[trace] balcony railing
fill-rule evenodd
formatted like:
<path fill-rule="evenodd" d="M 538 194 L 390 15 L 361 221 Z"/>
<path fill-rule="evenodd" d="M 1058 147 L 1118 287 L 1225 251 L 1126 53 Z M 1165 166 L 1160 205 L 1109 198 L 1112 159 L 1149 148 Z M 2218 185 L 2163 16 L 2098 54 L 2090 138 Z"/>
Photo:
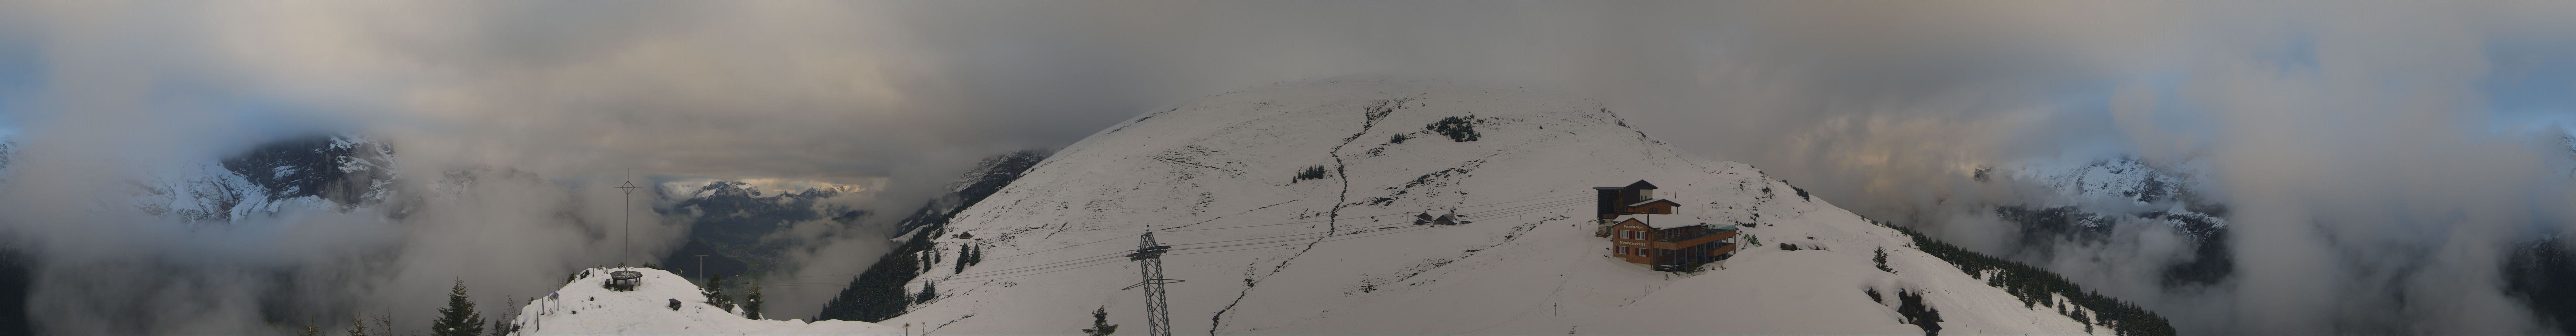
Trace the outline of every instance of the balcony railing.
<path fill-rule="evenodd" d="M 1685 241 L 1732 231 L 1733 230 L 1709 229 L 1698 229 L 1676 233 L 1670 233 L 1671 231 L 1658 232 L 1651 240 L 1658 242 L 1676 242 Z"/>

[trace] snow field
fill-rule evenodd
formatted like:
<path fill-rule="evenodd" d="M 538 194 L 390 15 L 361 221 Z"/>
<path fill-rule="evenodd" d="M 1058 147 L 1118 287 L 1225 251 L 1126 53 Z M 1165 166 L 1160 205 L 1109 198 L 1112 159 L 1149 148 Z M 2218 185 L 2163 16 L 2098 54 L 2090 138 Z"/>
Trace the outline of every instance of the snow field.
<path fill-rule="evenodd" d="M 644 268 L 595 268 L 587 270 L 590 276 L 576 279 L 553 294 L 555 298 L 539 298 L 522 307 L 513 322 L 520 326 L 521 335 L 870 335 L 903 334 L 902 329 L 872 323 L 834 320 L 818 321 L 749 319 L 705 303 L 701 290 L 686 279 L 663 270 Z M 613 291 L 601 287 L 611 271 L 631 270 L 643 273 L 642 283 L 632 291 Z M 678 299 L 683 304 L 676 310 L 669 308 L 670 299 Z"/>
<path fill-rule="evenodd" d="M 1897 321 L 1894 288 L 1925 290 L 1947 334 L 2081 334 L 2083 326 L 2052 311 L 2025 310 L 2017 300 L 1931 256 L 1904 247 L 1905 236 L 1817 200 L 1809 201 L 1748 165 L 1695 158 L 1647 137 L 1590 101 L 1514 89 L 1461 87 L 1445 83 L 1340 78 L 1215 96 L 1122 123 L 1061 151 L 1003 191 L 961 212 L 938 241 L 947 261 L 965 244 L 984 245 L 985 261 L 957 274 L 943 263 L 921 279 L 938 282 L 936 300 L 883 324 L 911 323 L 932 334 L 1074 333 L 1091 325 L 1091 310 L 1105 306 L 1122 332 L 1146 330 L 1141 292 L 1124 288 L 1141 280 L 1133 263 L 1122 258 L 1049 265 L 1135 249 L 1134 235 L 1150 230 L 1173 251 L 1164 257 L 1165 277 L 1189 281 L 1167 285 L 1174 334 L 1775 334 L 1917 334 L 1921 329 Z M 1643 178 L 1662 187 L 1655 196 L 1683 203 L 1683 215 L 1658 215 L 1655 219 L 1760 224 L 1744 230 L 1765 242 L 1697 275 L 1666 273 L 1609 258 L 1608 239 L 1593 237 L 1591 187 L 1620 186 Z M 1424 128 L 1443 117 L 1472 117 L 1480 139 L 1463 143 Z M 1415 227 L 1411 214 L 1454 209 L 1473 224 Z M 1872 247 L 1888 247 L 1893 275 L 1871 263 Z M 1325 179 L 1295 180 L 1297 172 L 1319 164 L 1330 172 Z M 1781 251 L 1772 243 L 1828 247 L 1824 250 Z M 1887 295 L 1886 303 L 1872 302 L 1861 290 L 1874 287 Z M 973 232 L 976 239 L 954 239 L 956 232 Z"/>

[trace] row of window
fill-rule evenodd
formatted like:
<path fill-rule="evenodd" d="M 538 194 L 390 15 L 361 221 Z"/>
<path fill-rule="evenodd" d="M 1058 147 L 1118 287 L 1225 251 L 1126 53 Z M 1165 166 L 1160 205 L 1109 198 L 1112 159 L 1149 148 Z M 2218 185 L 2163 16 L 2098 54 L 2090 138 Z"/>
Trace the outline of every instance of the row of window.
<path fill-rule="evenodd" d="M 1619 230 L 1619 237 L 1626 239 L 1641 239 L 1639 240 L 1647 239 L 1648 236 L 1646 231 L 1632 230 Z"/>
<path fill-rule="evenodd" d="M 1638 248 L 1623 246 L 1615 246 L 1614 248 L 1615 254 L 1622 255 L 1647 255 L 1649 249 L 1643 248 Z"/>

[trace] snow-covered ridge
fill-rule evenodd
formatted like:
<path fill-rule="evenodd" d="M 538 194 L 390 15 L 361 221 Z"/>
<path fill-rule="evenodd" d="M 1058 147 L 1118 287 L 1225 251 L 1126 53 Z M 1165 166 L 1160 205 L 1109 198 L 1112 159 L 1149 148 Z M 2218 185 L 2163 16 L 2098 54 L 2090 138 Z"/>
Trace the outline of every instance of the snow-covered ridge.
<path fill-rule="evenodd" d="M 879 335 L 904 333 L 900 328 L 863 322 L 830 320 L 812 322 L 745 318 L 738 313 L 707 304 L 700 288 L 684 278 L 663 270 L 647 268 L 595 268 L 585 270 L 560 289 L 545 297 L 533 299 L 519 310 L 511 322 L 521 335 Z M 631 291 L 612 291 L 602 285 L 614 271 L 636 271 L 642 273 L 641 283 Z M 672 309 L 672 299 L 681 303 Z"/>
<path fill-rule="evenodd" d="M 145 167 L 149 171 L 125 186 L 134 204 L 99 204 L 97 211 L 141 211 L 147 214 L 192 222 L 230 222 L 292 209 L 341 210 L 388 200 L 394 196 L 393 182 L 400 178 L 391 147 L 363 136 L 339 135 L 299 138 L 265 144 L 245 153 L 230 156 L 218 161 L 186 163 L 172 167 Z"/>
<path fill-rule="evenodd" d="M 688 178 L 661 182 L 659 188 L 666 198 L 680 199 L 704 198 L 731 195 L 754 197 L 794 196 L 799 197 L 828 197 L 865 192 L 874 189 L 868 185 L 834 183 L 825 181 L 769 178 L 725 179 L 701 178 Z"/>
<path fill-rule="evenodd" d="M 1739 333 L 1906 334 L 1924 332 L 1895 313 L 1895 291 L 1924 293 L 1949 334 L 2082 334 L 2084 325 L 2051 311 L 2039 311 L 1929 255 L 1911 249 L 1909 237 L 1812 198 L 1748 165 L 1697 158 L 1654 141 L 1591 101 L 1509 88 L 1470 87 L 1440 82 L 1355 79 L 1306 82 L 1215 96 L 1118 124 L 1059 152 L 986 200 L 963 210 L 935 239 L 934 265 L 907 291 L 929 291 L 928 302 L 883 324 L 917 324 L 933 334 L 1071 334 L 1091 325 L 1090 311 L 1106 307 L 1110 323 L 1144 331 L 1142 293 L 1126 287 L 1140 278 L 1132 262 L 1118 256 L 1135 247 L 1137 234 L 1151 230 L 1173 251 L 1164 257 L 1164 278 L 1188 281 L 1167 285 L 1174 333 L 1403 334 L 1735 334 Z M 1608 239 L 1594 236 L 1590 187 L 1620 186 L 1642 179 L 1663 187 L 1655 196 L 1681 202 L 1684 213 L 1655 219 L 1748 225 L 1742 231 L 1760 243 L 1698 274 L 1665 273 L 1611 258 Z M 1471 225 L 1411 225 L 1412 214 L 1466 213 Z M 950 266 L 966 245 L 980 246 L 980 260 L 959 271 Z M 1893 272 L 1881 271 L 1871 259 L 1881 247 Z M 1874 301 L 1864 289 L 1892 294 Z"/>
<path fill-rule="evenodd" d="M 2160 222 L 2194 235 L 2205 235 L 2211 230 L 2223 230 L 2227 225 L 2223 205 L 2206 198 L 2199 190 L 2199 173 L 2191 168 L 2190 162 L 2157 164 L 2133 157 L 2122 157 L 2093 160 L 2083 164 L 2038 163 L 2024 164 L 2010 171 L 2007 178 L 2036 184 L 2050 189 L 2057 204 L 2024 204 L 1999 210 L 2009 217 L 2012 211 L 2075 211 L 2075 209 L 2044 209 L 2074 205 L 2095 219 L 2068 221 L 2089 228 L 2106 226 L 2115 221 L 2112 217 L 2136 217 L 2141 220 Z"/>

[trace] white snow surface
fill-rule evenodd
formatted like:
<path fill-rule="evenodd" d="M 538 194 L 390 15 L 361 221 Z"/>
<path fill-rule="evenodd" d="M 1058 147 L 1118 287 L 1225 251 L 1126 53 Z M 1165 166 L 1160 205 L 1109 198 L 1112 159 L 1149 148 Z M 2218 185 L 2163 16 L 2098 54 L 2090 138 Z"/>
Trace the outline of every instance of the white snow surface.
<path fill-rule="evenodd" d="M 902 334 L 904 330 L 872 323 L 834 320 L 815 321 L 750 319 L 705 303 L 700 289 L 684 278 L 663 270 L 644 268 L 595 268 L 587 270 L 590 276 L 574 280 L 555 293 L 555 298 L 538 298 L 523 307 L 512 322 L 520 327 L 519 334 L 526 335 L 873 335 Z M 611 291 L 602 286 L 609 272 L 631 269 L 644 274 L 642 283 L 632 291 Z M 683 305 L 677 309 L 670 309 L 668 301 L 677 298 Z"/>
<path fill-rule="evenodd" d="M 1122 257 L 1150 227 L 1157 238 L 1174 249 L 1163 257 L 1164 278 L 1188 281 L 1167 285 L 1173 334 L 1921 334 L 1894 312 L 1898 288 L 1927 292 L 1945 334 L 2084 334 L 2084 326 L 2045 307 L 2035 309 L 1930 255 L 1911 249 L 1906 236 L 1819 200 L 1803 200 L 1787 185 L 1748 165 L 1694 157 L 1650 138 L 1589 100 L 1508 88 L 1481 88 L 1443 82 L 1348 78 L 1286 84 L 1219 95 L 1123 122 L 1064 149 L 1003 190 L 960 213 L 937 240 L 941 262 L 922 278 L 936 282 L 936 299 L 882 325 L 912 324 L 927 334 L 1073 334 L 1092 325 L 1091 311 L 1104 307 L 1120 333 L 1146 333 L 1144 293 L 1127 287 L 1141 280 L 1136 263 Z M 1682 203 L 1681 215 L 1660 215 L 1655 219 L 1701 221 L 1719 225 L 1753 223 L 1743 231 L 1764 243 L 1695 275 L 1662 272 L 1610 258 L 1609 240 L 1593 236 L 1591 188 L 1623 186 L 1642 178 L 1662 187 L 1655 195 Z M 1479 139 L 1461 142 L 1426 128 L 1444 117 L 1473 117 Z M 1414 213 L 1446 214 L 1453 208 L 1472 224 L 1412 226 Z M 957 274 L 951 266 L 966 243 L 983 245 L 984 260 Z M 1884 247 L 1895 273 L 1881 271 L 1872 264 L 1873 249 Z M 1300 171 L 1319 164 L 1331 172 L 1323 179 L 1293 180 Z M 1862 289 L 1878 288 L 1886 302 L 1873 302 Z M 1780 251 L 1779 243 L 1797 243 L 1808 250 Z"/>

